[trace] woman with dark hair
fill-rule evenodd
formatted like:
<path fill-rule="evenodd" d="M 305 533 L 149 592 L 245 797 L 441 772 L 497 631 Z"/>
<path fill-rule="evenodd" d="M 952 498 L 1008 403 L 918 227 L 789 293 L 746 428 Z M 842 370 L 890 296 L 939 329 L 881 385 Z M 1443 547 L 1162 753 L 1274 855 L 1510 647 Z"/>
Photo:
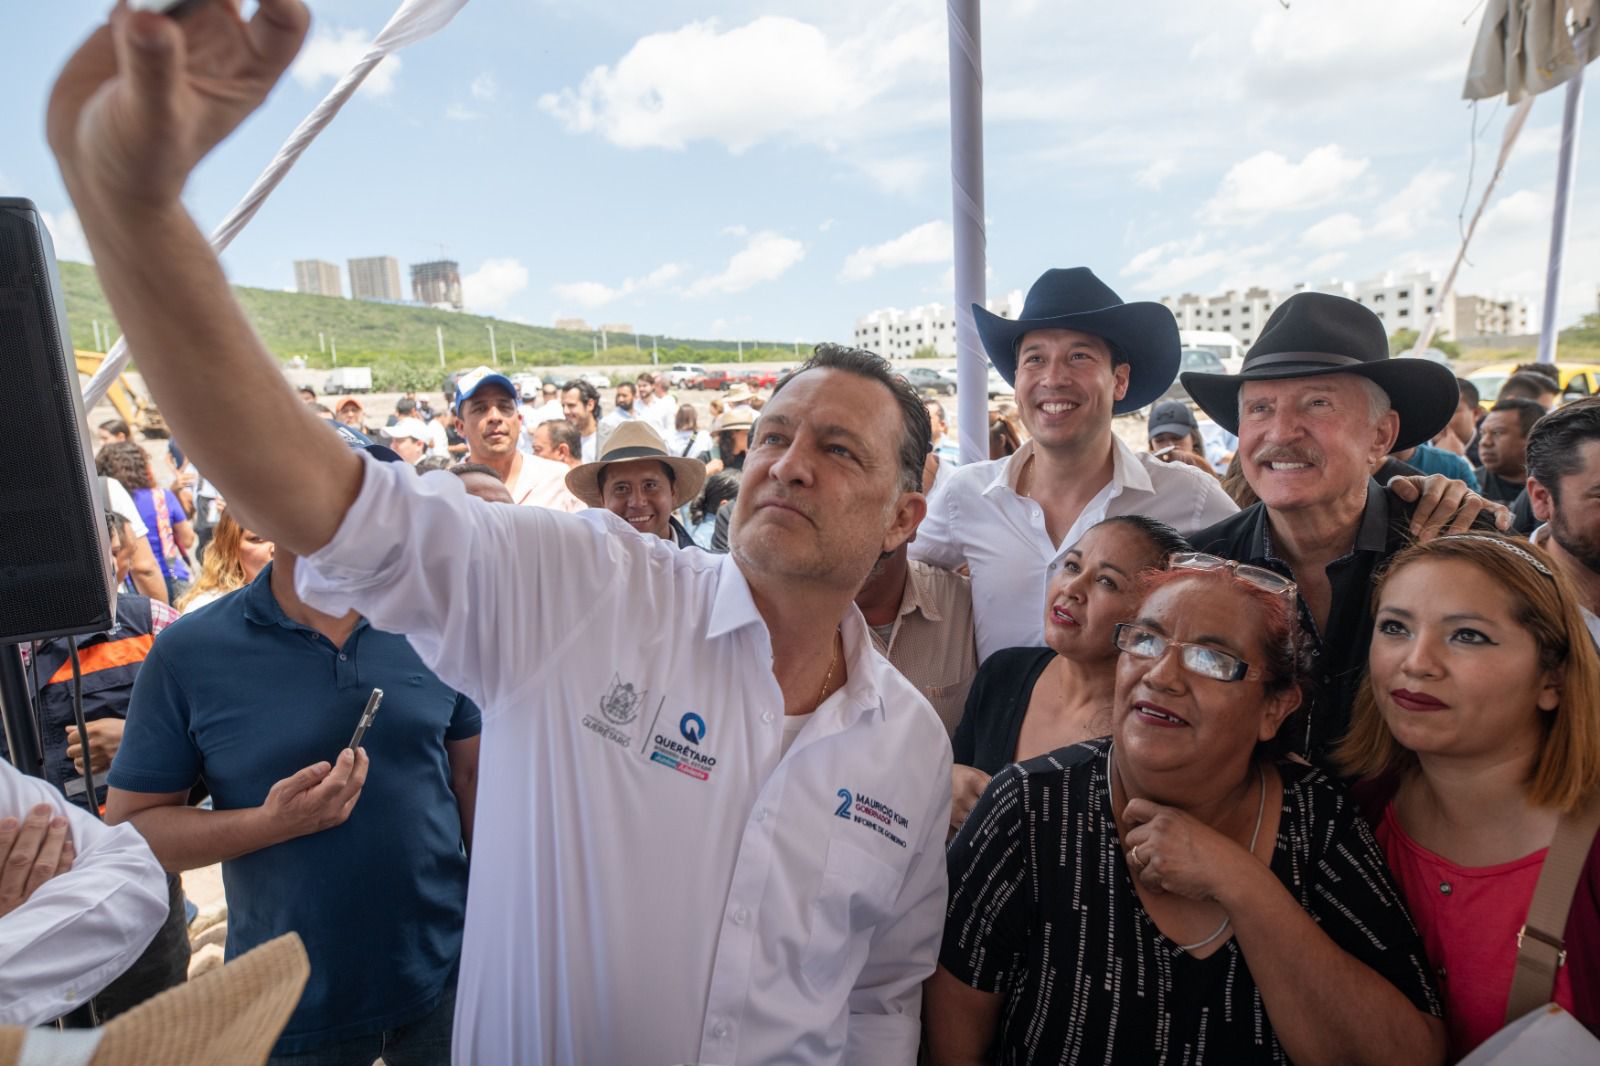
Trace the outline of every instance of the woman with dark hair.
<path fill-rule="evenodd" d="M 186 555 L 195 546 L 196 538 L 193 527 L 176 493 L 158 488 L 148 456 L 140 445 L 129 441 L 107 444 L 96 457 L 97 474 L 115 479 L 127 489 L 148 529 L 149 542 L 166 583 L 169 602 L 175 602 L 188 589 L 191 576 Z"/>
<path fill-rule="evenodd" d="M 951 826 L 958 829 L 993 775 L 1005 766 L 1073 743 L 1108 734 L 1117 651 L 1111 636 L 1116 625 L 1130 618 L 1138 600 L 1137 580 L 1144 571 L 1164 569 L 1172 554 L 1190 550 L 1189 544 L 1168 525 L 1141 515 L 1111 517 L 1090 528 L 1064 556 L 1045 596 L 1045 647 L 1004 649 L 988 657 L 975 675 L 953 741 Z"/>
<path fill-rule="evenodd" d="M 1272 758 L 1267 744 L 1300 701 L 1295 585 L 1281 575 L 1206 555 L 1175 556 L 1169 570 L 1151 575 L 1133 621 L 1119 625 L 1112 735 L 1007 768 L 998 775 L 949 849 L 950 898 L 938 969 L 925 988 L 925 1014 L 935 1064 L 1132 1063 L 1439 1063 L 1446 1039 L 1422 944 L 1386 871 L 1382 854 L 1350 797 L 1318 769 Z"/>
<path fill-rule="evenodd" d="M 989 426 L 990 458 L 995 459 L 1007 457 L 1021 448 L 1020 435 L 1011 420 L 992 413 Z"/>
<path fill-rule="evenodd" d="M 726 469 L 707 477 L 701 493 L 689 506 L 688 528 L 696 545 L 706 550 L 711 550 L 718 516 L 724 507 L 737 498 L 742 473 L 737 469 Z"/>
<path fill-rule="evenodd" d="M 698 424 L 698 410 L 691 404 L 686 403 L 679 406 L 675 415 L 675 429 L 669 440 L 669 447 L 674 455 L 698 459 L 707 464 L 712 458 L 712 443 L 710 435 L 700 430 Z"/>
<path fill-rule="evenodd" d="M 1338 756 L 1346 770 L 1370 778 L 1357 788 L 1439 975 L 1452 1059 L 1465 1055 L 1517 1016 L 1553 1000 L 1600 1036 L 1600 845 L 1584 839 L 1581 851 L 1561 856 L 1580 870 L 1564 928 L 1534 930 L 1529 905 L 1562 820 L 1600 801 L 1600 665 L 1573 591 L 1548 556 L 1527 542 L 1476 532 L 1420 543 L 1396 556 L 1376 587 L 1369 669 Z M 1523 929 L 1562 940 L 1553 980 L 1546 980 L 1532 1003 L 1508 1008 Z"/>

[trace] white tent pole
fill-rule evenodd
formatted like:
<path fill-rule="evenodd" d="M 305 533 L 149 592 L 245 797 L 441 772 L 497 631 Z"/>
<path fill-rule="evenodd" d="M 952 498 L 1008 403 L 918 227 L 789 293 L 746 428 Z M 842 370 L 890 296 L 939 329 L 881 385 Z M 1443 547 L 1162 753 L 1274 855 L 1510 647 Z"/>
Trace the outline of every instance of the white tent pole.
<path fill-rule="evenodd" d="M 951 162 L 954 240 L 954 312 L 956 321 L 959 449 L 963 464 L 989 459 L 987 384 L 987 366 L 970 306 L 985 304 L 986 236 L 984 214 L 981 41 L 979 0 L 947 0 L 951 105 Z"/>
<path fill-rule="evenodd" d="M 1542 309 L 1537 362 L 1554 364 L 1558 343 L 1557 313 L 1559 308 L 1561 275 L 1569 220 L 1569 192 L 1575 171 L 1582 106 L 1584 65 L 1591 28 L 1584 28 L 1573 42 L 1580 64 L 1566 84 L 1563 119 L 1547 268 L 1544 302 Z"/>
<path fill-rule="evenodd" d="M 1535 98 L 1529 95 L 1523 99 L 1508 118 L 1495 168 L 1486 185 L 1481 200 L 1468 225 L 1460 247 L 1447 275 L 1435 298 L 1434 309 L 1424 324 L 1412 349 L 1411 355 L 1420 355 L 1429 345 L 1438 328 L 1439 321 L 1477 226 L 1486 209 L 1505 167 L 1512 149 L 1529 115 Z"/>

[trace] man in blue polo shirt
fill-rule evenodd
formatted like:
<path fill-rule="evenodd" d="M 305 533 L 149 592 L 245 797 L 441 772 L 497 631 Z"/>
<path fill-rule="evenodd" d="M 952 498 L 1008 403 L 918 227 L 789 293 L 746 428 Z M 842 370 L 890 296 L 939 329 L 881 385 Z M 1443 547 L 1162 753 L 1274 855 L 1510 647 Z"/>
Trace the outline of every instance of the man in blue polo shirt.
<path fill-rule="evenodd" d="M 338 618 L 312 610 L 294 593 L 295 556 L 281 550 L 251 585 L 177 621 L 153 647 L 135 685 L 122 742 L 109 774 L 108 822 L 132 821 L 168 871 L 221 863 L 229 909 L 228 958 L 292 929 L 303 939 L 312 964 L 309 982 L 270 1062 L 326 1066 L 448 1063 L 455 975 L 464 918 L 479 726 L 479 710 L 425 667 L 404 637 L 376 630 L 354 612 Z M 373 689 L 383 689 L 382 704 L 358 751 L 346 749 Z M 204 777 L 216 810 L 185 807 L 190 786 Z M 344 430 L 351 443 L 382 457 L 388 450 Z"/>

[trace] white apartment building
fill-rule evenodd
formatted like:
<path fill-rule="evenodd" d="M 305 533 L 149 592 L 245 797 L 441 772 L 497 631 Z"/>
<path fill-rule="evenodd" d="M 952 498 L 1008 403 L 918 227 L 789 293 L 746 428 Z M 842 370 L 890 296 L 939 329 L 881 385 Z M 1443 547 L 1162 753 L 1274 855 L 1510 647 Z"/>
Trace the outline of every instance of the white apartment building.
<path fill-rule="evenodd" d="M 941 357 L 953 357 L 957 355 L 955 309 L 936 302 L 904 311 L 894 308 L 876 310 L 858 318 L 853 331 L 854 345 L 891 359 L 912 357 L 920 350 L 931 348 Z M 985 306 L 992 312 L 1011 319 L 1021 312 L 1024 294 L 1014 289 L 1002 298 L 987 300 Z"/>
<path fill-rule="evenodd" d="M 1163 297 L 1160 302 L 1173 311 L 1180 329 L 1227 331 L 1247 348 L 1254 342 L 1273 309 L 1286 297 L 1300 291 L 1326 292 L 1351 298 L 1370 308 L 1382 320 L 1389 335 L 1404 329 L 1420 330 L 1437 308 L 1440 312 L 1435 335 L 1459 339 L 1529 333 L 1533 311 L 1527 301 L 1512 297 L 1480 297 L 1450 293 L 1440 303 L 1441 279 L 1430 271 L 1402 273 L 1388 272 L 1369 280 L 1350 282 L 1334 279 L 1315 284 L 1299 284 L 1284 292 L 1256 287 L 1209 296 L 1186 293 L 1176 297 Z"/>
<path fill-rule="evenodd" d="M 337 265 L 330 262 L 312 259 L 313 260 L 298 260 L 293 263 L 297 293 L 337 297 L 342 297 L 341 273 Z"/>

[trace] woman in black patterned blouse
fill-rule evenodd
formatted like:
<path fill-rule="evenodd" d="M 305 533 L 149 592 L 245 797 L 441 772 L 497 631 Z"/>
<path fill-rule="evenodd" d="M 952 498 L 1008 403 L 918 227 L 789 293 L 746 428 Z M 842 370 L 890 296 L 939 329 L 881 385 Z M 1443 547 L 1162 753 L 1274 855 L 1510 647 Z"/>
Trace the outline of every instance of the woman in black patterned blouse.
<path fill-rule="evenodd" d="M 1405 1063 L 1414 1066 L 1443 1060 L 1444 1032 L 1422 945 L 1365 822 L 1341 788 L 1312 767 L 1273 760 L 1264 748 L 1296 705 L 1294 585 L 1274 573 L 1191 554 L 1151 578 L 1135 621 L 1121 626 L 1112 736 L 1009 767 L 996 777 L 950 848 L 950 904 L 938 971 L 928 982 L 925 1011 L 935 1063 Z"/>

